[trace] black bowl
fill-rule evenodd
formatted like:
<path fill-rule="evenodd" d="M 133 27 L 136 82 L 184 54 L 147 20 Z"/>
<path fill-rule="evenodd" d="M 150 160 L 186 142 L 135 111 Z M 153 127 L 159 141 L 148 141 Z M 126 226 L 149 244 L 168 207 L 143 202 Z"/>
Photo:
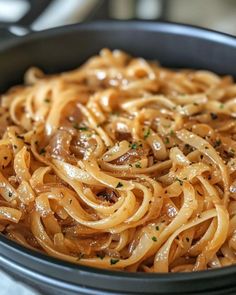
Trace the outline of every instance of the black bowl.
<path fill-rule="evenodd" d="M 125 22 L 98 22 L 69 26 L 31 34 L 18 38 L 13 38 L 0 44 L 0 90 L 4 91 L 13 84 L 22 82 L 22 78 L 26 69 L 32 65 L 40 67 L 48 73 L 71 69 L 76 67 L 92 55 L 97 53 L 101 48 L 106 47 L 113 49 L 122 49 L 136 56 L 141 56 L 148 59 L 158 59 L 164 66 L 178 68 L 185 67 L 211 70 L 221 74 L 230 74 L 236 77 L 236 38 L 231 36 L 211 31 L 179 24 L 163 23 Z M 236 294 L 236 266 L 227 267 L 219 269 L 194 273 L 160 274 L 125 273 L 123 272 L 103 270 L 84 266 L 75 265 L 23 248 L 0 234 L 0 259 L 2 268 L 15 277 L 43 290 L 43 294 L 188 294 Z"/>

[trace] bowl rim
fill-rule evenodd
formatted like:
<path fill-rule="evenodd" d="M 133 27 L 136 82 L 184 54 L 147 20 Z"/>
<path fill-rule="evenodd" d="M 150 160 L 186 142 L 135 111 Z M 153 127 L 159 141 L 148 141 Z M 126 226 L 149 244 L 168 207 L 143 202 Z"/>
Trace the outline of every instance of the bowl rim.
<path fill-rule="evenodd" d="M 93 267 L 79 264 L 76 264 L 50 256 L 46 253 L 37 251 L 38 250 L 32 250 L 8 238 L 2 234 L 0 234 L 0 246 L 3 246 L 10 250 L 39 262 L 45 262 L 53 267 L 55 265 L 64 268 L 69 268 L 75 270 L 80 270 L 91 273 L 108 275 L 118 277 L 129 277 L 134 279 L 138 279 L 143 278 L 152 280 L 158 277 L 164 281 L 174 280 L 179 281 L 193 280 L 197 279 L 198 280 L 206 277 L 215 279 L 219 276 L 232 274 L 236 272 L 236 265 L 229 266 L 208 270 L 203 270 L 195 272 L 191 272 L 181 273 L 183 272 L 175 273 L 156 273 L 134 272 L 130 272 L 111 270 L 100 268 Z"/>
<path fill-rule="evenodd" d="M 39 31 L 35 31 L 27 27 L 19 26 L 15 26 L 21 28 L 25 30 L 25 35 L 21 36 L 14 35 L 11 31 L 12 26 L 4 27 L 14 37 L 5 40 L 0 43 L 0 53 L 5 50 L 18 44 L 27 42 L 29 40 L 39 39 L 52 36 L 60 35 L 64 33 L 76 31 L 97 30 L 95 31 L 115 30 L 126 29 L 128 28 L 134 30 L 145 30 L 149 31 L 179 35 L 186 36 L 203 39 L 206 39 L 210 41 L 215 41 L 218 43 L 222 43 L 226 45 L 236 47 L 236 36 L 223 32 L 221 32 L 211 29 L 189 24 L 169 21 L 149 21 L 127 20 L 97 20 L 95 21 L 86 21 L 82 23 L 72 24 L 60 26 Z"/>
<path fill-rule="evenodd" d="M 0 44 L 0 53 L 16 46 L 22 43 L 27 43 L 29 40 L 40 39 L 61 34 L 81 30 L 79 31 L 90 30 L 102 31 L 109 30 L 119 30 L 127 28 L 134 30 L 140 30 L 158 32 L 165 34 L 176 34 L 184 36 L 190 36 L 196 38 L 205 39 L 224 44 L 231 47 L 236 47 L 236 37 L 229 34 L 219 32 L 212 30 L 190 25 L 172 22 L 156 21 L 158 22 L 140 21 L 94 21 L 79 24 L 75 24 L 49 29 L 37 32 L 32 32 L 28 35 L 5 41 Z M 117 271 L 98 268 L 77 264 L 70 263 L 24 247 L 17 243 L 0 234 L 0 246 L 40 263 L 46 263 L 53 267 L 58 267 L 62 270 L 68 269 L 80 271 L 84 273 L 92 274 L 108 278 L 113 277 L 121 279 L 128 279 L 134 283 L 138 280 L 146 280 L 150 282 L 157 281 L 165 283 L 176 282 L 192 282 L 208 278 L 209 279 L 215 280 L 220 277 L 235 274 L 236 272 L 236 265 L 224 267 L 219 269 L 205 270 L 196 272 L 178 273 L 132 273 L 121 271 Z"/>

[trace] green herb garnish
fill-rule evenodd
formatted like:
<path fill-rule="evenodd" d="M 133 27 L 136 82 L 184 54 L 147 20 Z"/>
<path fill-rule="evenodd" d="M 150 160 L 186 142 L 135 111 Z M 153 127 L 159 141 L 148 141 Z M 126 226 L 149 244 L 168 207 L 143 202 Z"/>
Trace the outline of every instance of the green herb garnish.
<path fill-rule="evenodd" d="M 214 144 L 214 148 L 216 148 L 220 146 L 222 142 L 221 142 L 220 138 L 219 140 L 216 140 Z"/>
<path fill-rule="evenodd" d="M 144 139 L 147 139 L 148 137 L 151 133 L 151 132 L 150 128 L 149 128 L 145 130 L 144 133 Z"/>
<path fill-rule="evenodd" d="M 39 153 L 40 154 L 45 154 L 46 152 L 45 148 L 42 148 Z"/>
<path fill-rule="evenodd" d="M 210 113 L 212 120 L 216 120 L 218 118 L 217 114 L 213 113 Z"/>
<path fill-rule="evenodd" d="M 167 136 L 164 141 L 165 144 L 169 144 L 170 142 L 169 138 Z"/>
<path fill-rule="evenodd" d="M 134 143 L 130 145 L 131 149 L 137 149 L 138 146 L 137 143 Z"/>
<path fill-rule="evenodd" d="M 86 131 L 89 129 L 85 126 L 81 126 L 77 124 L 79 123 L 75 123 L 73 126 L 73 128 L 74 128 L 81 131 Z"/>
<path fill-rule="evenodd" d="M 178 181 L 181 186 L 183 185 L 183 180 L 182 180 L 178 178 L 176 178 L 175 181 Z"/>
<path fill-rule="evenodd" d="M 100 253 L 100 254 L 95 255 L 102 260 L 104 259 L 105 255 L 104 253 Z"/>
<path fill-rule="evenodd" d="M 87 131 L 89 129 L 86 127 L 79 127 L 79 130 L 82 131 Z"/>
<path fill-rule="evenodd" d="M 155 243 L 157 241 L 157 237 L 153 236 L 152 239 Z"/>
<path fill-rule="evenodd" d="M 117 188 L 123 187 L 123 184 L 120 182 L 119 181 L 116 187 Z"/>
<path fill-rule="evenodd" d="M 234 157 L 235 153 L 235 150 L 231 148 L 228 153 L 229 157 Z"/>
<path fill-rule="evenodd" d="M 170 133 L 170 135 L 173 136 L 174 134 L 174 132 L 171 128 Z"/>
<path fill-rule="evenodd" d="M 112 259 L 114 258 L 110 259 L 110 264 L 113 265 L 119 262 L 119 259 Z"/>
<path fill-rule="evenodd" d="M 223 109 L 224 108 L 224 104 L 222 102 L 219 106 L 220 109 Z"/>
<path fill-rule="evenodd" d="M 136 168 L 142 168 L 140 161 L 139 163 L 138 161 L 135 165 Z"/>

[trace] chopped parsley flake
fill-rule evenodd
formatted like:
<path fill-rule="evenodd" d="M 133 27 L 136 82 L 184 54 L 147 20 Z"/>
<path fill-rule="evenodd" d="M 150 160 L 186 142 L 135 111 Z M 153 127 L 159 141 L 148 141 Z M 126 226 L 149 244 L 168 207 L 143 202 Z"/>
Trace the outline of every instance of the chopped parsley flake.
<path fill-rule="evenodd" d="M 73 125 L 73 129 L 74 128 L 81 131 L 86 131 L 89 129 L 85 126 L 79 126 L 78 123 L 76 123 Z"/>
<path fill-rule="evenodd" d="M 96 256 L 102 260 L 104 259 L 105 255 L 106 254 L 101 253 L 96 255 Z"/>
<path fill-rule="evenodd" d="M 173 136 L 174 134 L 174 132 L 171 128 L 170 133 L 170 135 Z"/>
<path fill-rule="evenodd" d="M 220 109 L 223 109 L 224 108 L 224 104 L 222 102 L 219 106 Z"/>
<path fill-rule="evenodd" d="M 228 153 L 229 158 L 230 157 L 234 157 L 235 153 L 235 150 L 231 148 Z"/>
<path fill-rule="evenodd" d="M 130 145 L 131 149 L 137 149 L 138 146 L 137 143 L 134 143 Z"/>
<path fill-rule="evenodd" d="M 82 131 L 87 131 L 89 129 L 86 127 L 79 127 L 79 130 Z"/>
<path fill-rule="evenodd" d="M 153 236 L 152 239 L 154 242 L 157 242 L 157 237 Z"/>
<path fill-rule="evenodd" d="M 221 144 L 222 143 L 220 139 L 218 140 L 216 140 L 214 144 L 214 148 L 219 147 Z"/>
<path fill-rule="evenodd" d="M 159 226 L 157 226 L 155 227 L 158 232 L 159 230 Z"/>
<path fill-rule="evenodd" d="M 183 180 L 182 180 L 178 178 L 176 178 L 175 181 L 178 181 L 181 186 L 183 185 Z"/>
<path fill-rule="evenodd" d="M 119 262 L 119 259 L 112 259 L 114 258 L 110 259 L 110 264 L 113 265 Z"/>
<path fill-rule="evenodd" d="M 212 120 L 216 120 L 218 118 L 217 114 L 213 113 L 210 113 Z"/>
<path fill-rule="evenodd" d="M 135 164 L 135 167 L 138 168 L 142 168 L 141 163 L 139 162 Z"/>
<path fill-rule="evenodd" d="M 46 103 L 50 103 L 50 99 L 49 98 L 45 98 L 44 101 Z"/>
<path fill-rule="evenodd" d="M 151 133 L 151 132 L 150 128 L 149 128 L 145 130 L 144 133 L 144 139 L 147 139 Z"/>
<path fill-rule="evenodd" d="M 169 138 L 167 136 L 164 141 L 165 144 L 169 144 L 170 142 Z"/>
<path fill-rule="evenodd" d="M 46 152 L 45 148 L 42 148 L 39 153 L 40 154 L 45 154 Z"/>
<path fill-rule="evenodd" d="M 123 184 L 120 182 L 119 181 L 116 187 L 117 188 L 123 187 Z"/>

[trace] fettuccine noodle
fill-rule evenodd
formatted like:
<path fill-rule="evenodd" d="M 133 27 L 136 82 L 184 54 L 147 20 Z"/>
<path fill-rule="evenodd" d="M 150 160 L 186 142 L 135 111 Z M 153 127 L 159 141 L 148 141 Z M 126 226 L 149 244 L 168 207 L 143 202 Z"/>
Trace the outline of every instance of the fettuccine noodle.
<path fill-rule="evenodd" d="M 230 265 L 236 263 L 236 87 L 231 76 L 222 77 L 205 70 L 171 70 L 140 58 L 134 58 L 123 52 L 103 49 L 99 55 L 93 57 L 77 70 L 47 77 L 40 69 L 32 68 L 27 71 L 24 85 L 14 87 L 1 97 L 0 146 L 0 230 L 2 234 L 24 246 L 70 262 L 107 269 L 146 272 L 182 272 L 203 270 Z"/>

